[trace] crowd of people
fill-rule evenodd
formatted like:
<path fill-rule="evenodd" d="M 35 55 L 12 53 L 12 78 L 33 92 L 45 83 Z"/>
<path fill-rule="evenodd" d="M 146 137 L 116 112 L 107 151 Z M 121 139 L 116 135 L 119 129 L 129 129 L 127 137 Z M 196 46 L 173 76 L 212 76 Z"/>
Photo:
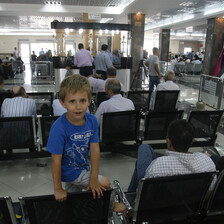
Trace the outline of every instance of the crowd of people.
<path fill-rule="evenodd" d="M 110 180 L 106 177 L 99 174 L 100 147 L 99 146 L 99 127 L 101 114 L 108 112 L 135 110 L 133 102 L 119 94 L 125 86 L 116 79 L 116 69 L 107 53 L 108 45 L 102 45 L 101 52 L 97 54 L 94 60 L 89 51 L 84 49 L 83 44 L 79 44 L 79 51 L 74 58 L 74 64 L 80 68 L 80 75 L 66 74 L 65 78 L 60 85 L 59 98 L 53 102 L 54 115 L 60 116 L 54 123 L 51 129 L 46 150 L 52 154 L 52 173 L 54 185 L 54 191 L 55 199 L 60 202 L 67 199 L 67 192 L 76 192 L 84 189 L 92 191 L 94 198 L 102 196 L 104 190 L 110 187 Z M 215 164 L 211 158 L 205 154 L 200 152 L 194 153 L 188 152 L 193 140 L 194 135 L 192 126 L 184 120 L 176 120 L 170 124 L 167 133 L 167 155 L 157 158 L 156 154 L 150 145 L 141 145 L 138 150 L 138 157 L 131 181 L 128 190 L 132 192 L 137 190 L 138 184 L 141 178 L 152 178 L 164 176 L 170 176 L 182 174 L 198 173 L 215 171 L 217 169 Z M 3 101 L 1 112 L 1 117 L 36 116 L 36 108 L 35 101 L 27 96 L 25 89 L 21 86 L 16 86 L 12 90 L 14 97 Z M 150 79 L 149 90 L 153 91 L 156 85 L 156 91 L 171 90 L 179 90 L 179 88 L 173 81 L 175 75 L 172 70 L 167 71 L 164 83 L 160 83 L 161 75 L 159 69 L 159 48 L 153 48 L 153 55 L 148 58 L 145 63 L 149 68 L 149 77 Z M 88 109 L 92 100 L 92 88 L 100 92 L 106 92 L 110 99 L 101 103 L 95 114 L 89 114 Z M 115 202 L 114 211 L 122 212 L 126 209 Z M 92 63 L 95 64 L 97 75 L 92 75 Z M 0 79 L 0 90 L 4 84 L 4 80 Z M 118 50 L 113 54 L 118 57 Z M 65 188 L 63 188 L 62 182 L 65 182 Z M 46 54 L 41 51 L 40 56 Z M 34 51 L 32 57 L 36 59 Z M 70 67 L 66 68 L 69 72 Z M 90 154 L 90 161 L 88 158 Z"/>

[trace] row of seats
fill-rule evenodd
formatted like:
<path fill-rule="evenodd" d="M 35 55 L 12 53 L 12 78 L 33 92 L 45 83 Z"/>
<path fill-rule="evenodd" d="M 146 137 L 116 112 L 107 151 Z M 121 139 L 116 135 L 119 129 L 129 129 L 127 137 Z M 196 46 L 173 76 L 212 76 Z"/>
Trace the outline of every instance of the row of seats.
<path fill-rule="evenodd" d="M 219 224 L 223 223 L 224 211 L 224 171 L 219 173 L 213 172 L 193 174 L 182 175 L 149 179 L 142 179 L 139 184 L 137 193 L 124 193 L 121 188 L 118 181 L 114 181 L 115 188 L 104 191 L 103 196 L 104 197 L 93 199 L 92 192 L 69 193 L 66 201 L 62 202 L 58 202 L 54 199 L 54 195 L 48 195 L 25 197 L 20 197 L 19 200 L 22 208 L 23 216 L 27 224 L 35 224 L 39 223 L 70 224 L 76 223 L 81 224 L 108 224 L 108 216 L 112 216 L 109 207 L 111 192 L 115 189 L 117 196 L 115 197 L 126 205 L 128 211 L 132 210 L 133 201 L 135 201 L 131 221 L 126 219 L 122 213 L 118 213 L 120 220 L 120 224 L 139 223 L 148 223 L 155 224 L 162 223 L 166 224 L 175 223 L 183 224 L 188 223 L 201 223 L 210 224 L 212 223 Z M 0 222 L 3 224 L 15 224 L 16 221 L 12 206 L 12 200 L 8 197 L 0 198 Z M 218 173 L 218 178 L 212 191 L 210 187 Z"/>
<path fill-rule="evenodd" d="M 174 67 L 174 71 L 176 75 L 187 74 L 192 74 L 190 75 L 196 74 L 200 75 L 202 71 L 202 68 L 203 64 L 197 64 L 189 63 L 184 64 L 186 65 L 179 64 L 175 64 Z"/>
<path fill-rule="evenodd" d="M 166 135 L 169 124 L 174 120 L 182 118 L 183 114 L 183 111 L 164 112 L 154 112 L 150 111 L 143 113 L 138 110 L 133 111 L 129 111 L 106 113 L 103 114 L 100 128 L 100 137 L 101 151 L 109 151 L 113 148 L 120 149 L 113 146 L 117 143 L 120 143 L 126 141 L 133 141 L 132 146 L 135 148 L 144 141 L 158 140 L 152 143 L 153 148 L 158 149 L 166 148 Z M 58 117 L 51 116 L 43 117 L 39 116 L 37 124 L 34 117 L 24 117 L 4 118 L 0 118 L 0 150 L 5 150 L 26 148 L 30 148 L 33 155 L 35 157 L 49 156 L 48 152 L 40 150 L 44 147 L 46 147 L 51 126 Z M 192 146 L 194 147 L 213 146 L 216 139 L 216 131 L 223 113 L 223 111 L 192 111 L 189 116 L 188 121 L 194 126 L 194 136 L 195 140 Z M 1 159 L 12 159 L 13 154 L 6 154 L 1 155 Z M 37 148 L 39 152 L 35 154 L 36 150 L 32 150 Z M 126 147 L 131 150 L 130 144 Z M 26 156 L 23 153 L 22 156 Z M 122 143 L 122 148 L 124 147 Z"/>

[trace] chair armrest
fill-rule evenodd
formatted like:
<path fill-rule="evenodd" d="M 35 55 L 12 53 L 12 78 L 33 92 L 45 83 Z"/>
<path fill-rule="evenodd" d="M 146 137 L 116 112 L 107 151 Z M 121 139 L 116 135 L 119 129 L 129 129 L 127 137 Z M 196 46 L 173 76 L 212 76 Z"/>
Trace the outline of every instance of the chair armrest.
<path fill-rule="evenodd" d="M 131 210 L 132 210 L 132 208 L 123 191 L 120 186 L 120 185 L 119 181 L 116 180 L 113 182 L 115 186 L 115 190 L 120 199 L 126 207 L 127 208 L 127 212 Z"/>

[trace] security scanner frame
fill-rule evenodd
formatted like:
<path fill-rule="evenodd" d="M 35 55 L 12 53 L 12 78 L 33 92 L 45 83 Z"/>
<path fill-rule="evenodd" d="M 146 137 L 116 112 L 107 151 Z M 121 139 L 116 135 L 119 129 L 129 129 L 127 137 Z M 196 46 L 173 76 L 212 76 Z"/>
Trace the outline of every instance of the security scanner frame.
<path fill-rule="evenodd" d="M 155 100 L 154 104 L 153 111 L 164 111 L 168 112 L 170 111 L 174 111 L 176 110 L 176 106 L 180 91 L 178 90 L 173 90 L 171 91 L 156 91 Z"/>
<path fill-rule="evenodd" d="M 143 90 L 138 90 L 134 91 L 128 91 L 127 96 L 128 99 L 132 100 L 132 101 L 134 104 L 136 110 L 144 109 L 149 110 L 150 101 L 152 92 L 151 91 Z"/>
<path fill-rule="evenodd" d="M 27 92 L 27 95 L 31 96 L 29 97 L 33 99 L 34 99 L 36 104 L 37 112 L 38 115 L 47 116 L 53 115 L 53 110 L 52 105 L 54 98 L 54 92 Z M 43 107 L 46 105 L 46 108 Z"/>
<path fill-rule="evenodd" d="M 216 175 L 216 172 L 206 172 L 208 173 L 203 173 L 180 175 L 166 177 L 162 177 L 147 179 L 142 179 L 138 185 L 138 189 L 134 203 L 133 210 L 132 219 L 130 222 L 124 217 L 120 218 L 120 223 L 141 223 L 145 222 L 154 224 L 155 223 L 193 223 L 204 218 L 202 214 L 203 208 L 206 203 L 206 199 L 209 194 L 209 190 L 210 186 Z M 120 199 L 122 201 L 128 199 Z M 132 209 L 128 208 L 129 212 Z M 123 195 L 128 195 L 129 193 Z"/>
<path fill-rule="evenodd" d="M 64 202 L 60 202 L 56 201 L 54 195 L 50 195 L 27 197 L 20 197 L 19 199 L 22 209 L 26 224 L 44 224 L 48 223 L 61 224 L 71 224 L 75 223 L 84 224 L 88 223 L 95 224 L 108 224 L 108 215 L 109 211 L 110 197 L 112 189 L 107 189 L 100 198 L 93 199 L 93 195 L 91 191 L 72 193 L 68 193 L 67 198 Z"/>
<path fill-rule="evenodd" d="M 48 116 L 46 117 L 38 116 L 38 128 L 39 126 L 38 130 L 40 142 L 39 143 L 40 148 L 48 146 L 47 145 L 47 143 L 51 127 L 55 121 L 60 117 L 58 116 Z"/>
<path fill-rule="evenodd" d="M 1 224 L 17 224 L 16 218 L 13 210 L 12 201 L 10 197 L 8 196 L 4 197 L 0 197 L 0 218 L 1 216 L 0 220 Z"/>
<path fill-rule="evenodd" d="M 214 146 L 217 135 L 216 136 L 217 129 L 223 114 L 223 111 L 192 111 L 189 116 L 188 121 L 193 127 L 194 129 L 194 143 L 193 141 L 192 147 L 193 147 Z"/>

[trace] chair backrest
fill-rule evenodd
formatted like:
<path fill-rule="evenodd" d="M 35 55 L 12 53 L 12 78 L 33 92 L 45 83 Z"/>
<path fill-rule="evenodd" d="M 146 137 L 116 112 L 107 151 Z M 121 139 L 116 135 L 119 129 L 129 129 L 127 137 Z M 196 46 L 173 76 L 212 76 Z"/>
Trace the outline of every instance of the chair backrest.
<path fill-rule="evenodd" d="M 25 197 L 19 198 L 20 202 L 26 222 L 26 224 L 47 224 L 45 223 L 60 224 L 86 223 L 95 224 L 108 224 L 108 212 L 109 208 L 110 196 L 112 189 L 109 189 L 103 192 L 103 196 L 99 199 L 93 199 L 93 195 L 92 192 L 69 193 L 66 201 L 62 202 L 57 202 L 54 197 L 54 195 L 39 196 L 33 197 Z"/>
<path fill-rule="evenodd" d="M 171 112 L 149 112 L 145 119 L 145 125 L 144 140 L 165 140 L 167 135 L 167 130 L 170 123 L 175 120 L 180 119 L 182 118 L 183 112 L 184 111 L 175 111 Z"/>
<path fill-rule="evenodd" d="M 219 176 L 214 189 L 211 196 L 208 207 L 207 212 L 208 210 L 208 215 L 224 214 L 224 169 L 219 175 Z"/>
<path fill-rule="evenodd" d="M 141 91 L 128 91 L 128 93 L 127 98 L 131 100 L 134 104 L 136 110 L 145 109 L 149 110 L 149 106 L 151 97 L 151 93 L 153 92 L 150 91 L 143 90 Z"/>
<path fill-rule="evenodd" d="M 33 117 L 3 117 L 5 118 L 0 118 L 0 150 L 14 149 L 27 148 L 35 148 L 36 146 L 36 135 L 35 118 Z"/>
<path fill-rule="evenodd" d="M 10 197 L 1 197 L 0 200 L 0 223 L 3 224 L 16 224 L 17 222 L 16 223 L 16 219 L 13 209 L 12 202 Z"/>
<path fill-rule="evenodd" d="M 223 111 L 192 111 L 189 116 L 188 122 L 193 126 L 194 130 L 194 137 L 195 141 L 193 142 L 193 146 L 205 146 L 206 141 L 207 142 L 206 146 L 213 146 L 216 139 L 216 131 L 223 113 Z M 204 140 L 202 141 L 199 140 L 203 138 Z"/>
<path fill-rule="evenodd" d="M 32 93 L 27 93 L 30 97 L 31 98 L 35 100 L 37 112 L 38 115 L 46 116 L 53 115 L 53 112 L 52 105 L 54 97 L 54 93 L 52 92 L 30 92 Z"/>
<path fill-rule="evenodd" d="M 8 98 L 12 98 L 13 97 L 13 93 L 8 91 L 3 91 L 5 92 L 0 92 L 0 110 L 1 112 L 1 107 L 4 100 L 4 99 Z"/>
<path fill-rule="evenodd" d="M 137 141 L 139 127 L 140 113 L 137 109 L 132 111 L 127 111 L 117 112 L 105 113 L 101 115 L 100 136 L 100 141 L 106 143 L 118 142 L 123 141 L 129 141 L 134 140 L 132 141 Z"/>
<path fill-rule="evenodd" d="M 47 117 L 38 117 L 38 122 L 39 130 L 38 128 L 40 140 L 41 141 L 40 143 L 42 147 L 46 147 L 50 131 L 51 127 L 55 121 L 60 117 L 58 116 L 51 116 Z"/>
<path fill-rule="evenodd" d="M 185 220 L 191 218 L 195 215 L 200 212 L 201 209 L 210 185 L 214 177 L 215 173 L 203 173 L 182 175 L 166 177 L 154 178 L 143 180 L 140 181 L 136 198 L 136 202 L 134 208 L 133 220 L 137 223 L 147 222 L 152 223 L 173 223 L 173 221 L 181 220 Z"/>
<path fill-rule="evenodd" d="M 105 101 L 109 99 L 109 96 L 105 93 L 107 92 L 97 92 L 96 96 L 95 100 L 96 98 L 96 106 L 99 107 L 100 103 L 103 103 L 101 102 Z"/>
<path fill-rule="evenodd" d="M 171 111 L 175 111 L 176 109 L 176 104 L 178 99 L 179 93 L 181 91 L 177 90 L 173 90 L 171 91 L 156 91 L 155 101 L 154 106 L 154 111 L 164 111 L 168 112 Z"/>

